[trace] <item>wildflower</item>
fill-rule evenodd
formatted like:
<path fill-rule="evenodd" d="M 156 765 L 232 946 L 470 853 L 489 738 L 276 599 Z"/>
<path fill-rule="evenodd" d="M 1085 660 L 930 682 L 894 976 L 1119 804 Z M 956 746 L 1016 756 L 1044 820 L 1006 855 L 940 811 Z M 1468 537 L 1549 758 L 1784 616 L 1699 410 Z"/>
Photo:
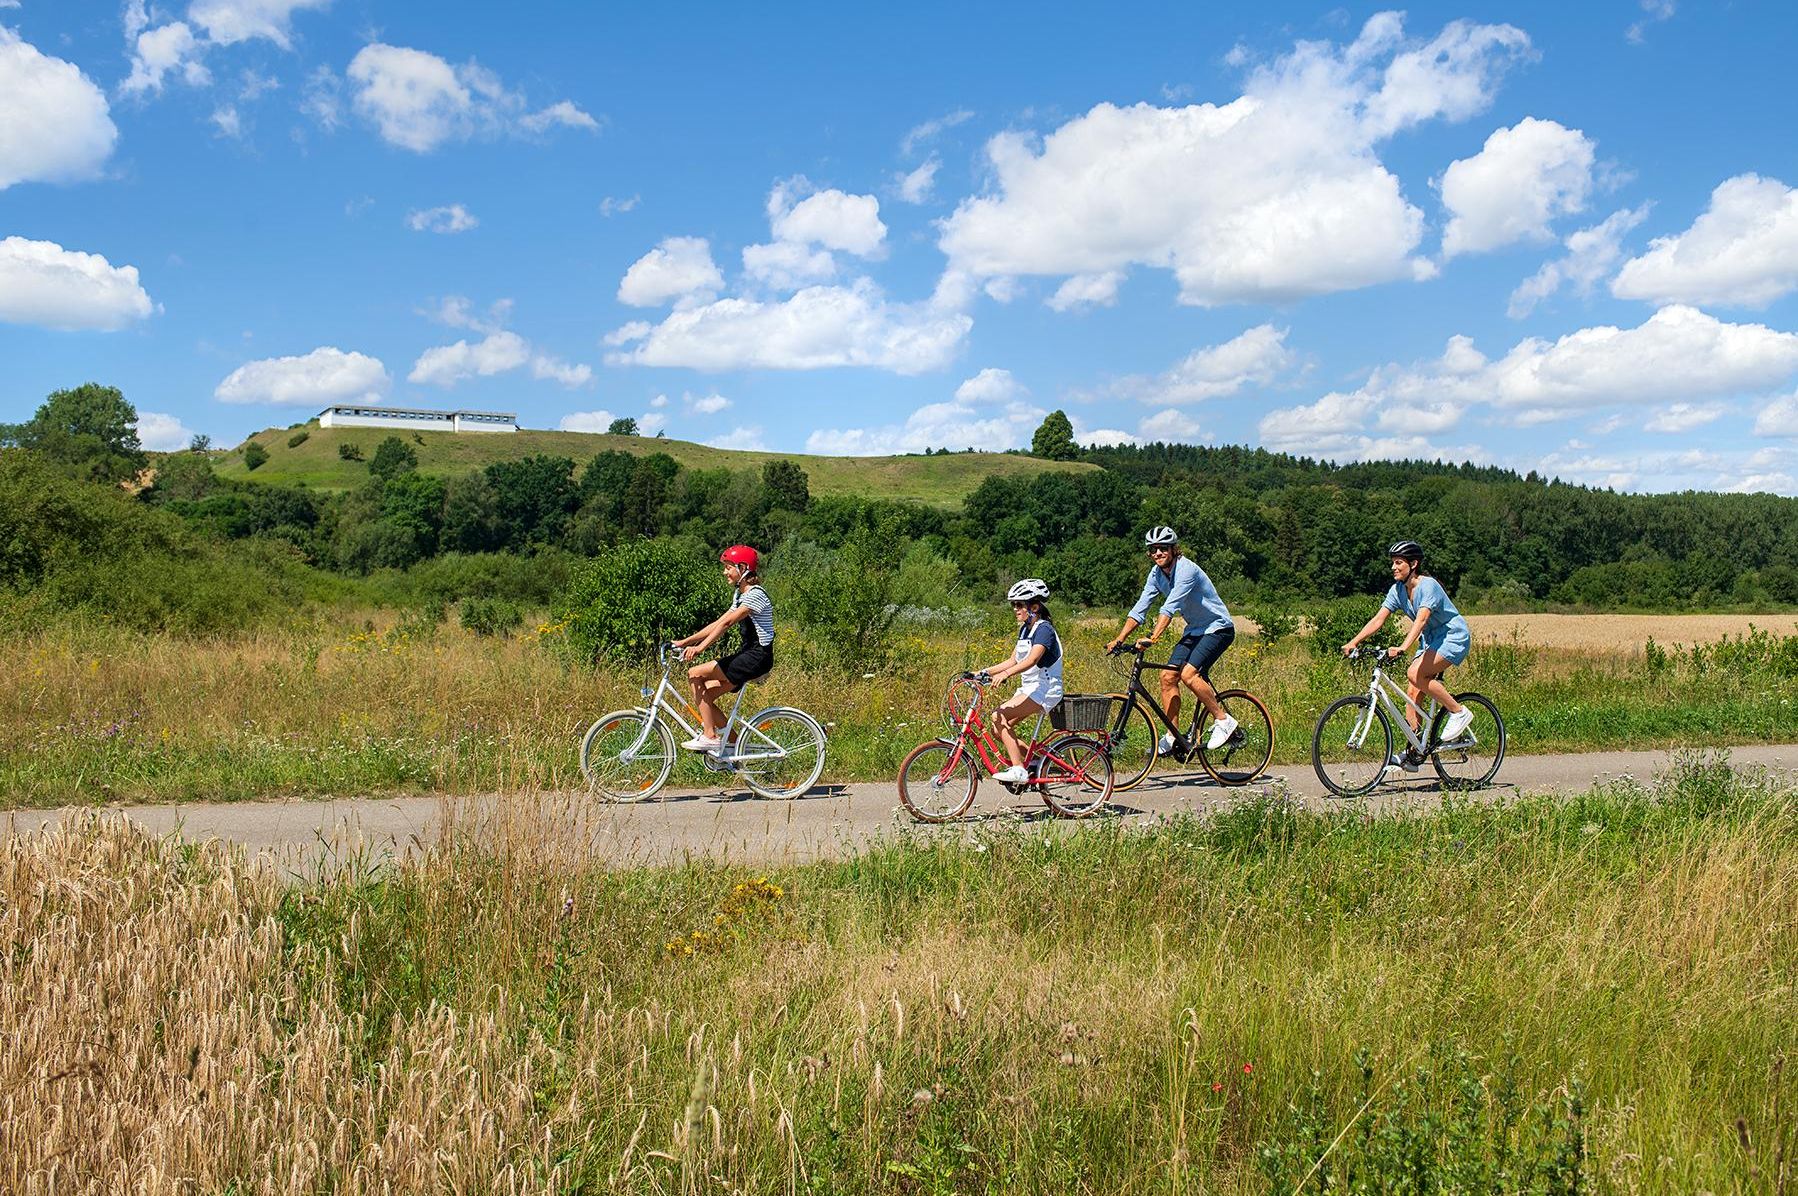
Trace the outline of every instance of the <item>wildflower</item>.
<path fill-rule="evenodd" d="M 1252 1074 L 1252 1064 L 1248 1063 L 1244 1063 L 1242 1071 L 1243 1070 L 1244 1074 Z"/>
<path fill-rule="evenodd" d="M 1214 1093 L 1222 1091 L 1224 1086 L 1221 1082 L 1214 1082 L 1211 1087 L 1211 1089 Z"/>

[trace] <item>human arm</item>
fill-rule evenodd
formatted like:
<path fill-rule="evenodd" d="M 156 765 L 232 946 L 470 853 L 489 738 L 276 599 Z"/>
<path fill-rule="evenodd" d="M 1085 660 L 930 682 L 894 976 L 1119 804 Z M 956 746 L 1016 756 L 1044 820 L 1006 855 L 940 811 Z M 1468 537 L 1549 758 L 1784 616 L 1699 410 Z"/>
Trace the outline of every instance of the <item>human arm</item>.
<path fill-rule="evenodd" d="M 1341 647 L 1344 655 L 1349 654 L 1366 639 L 1377 632 L 1385 624 L 1391 613 L 1390 609 L 1382 605 L 1357 634 Z"/>
<path fill-rule="evenodd" d="M 752 616 L 753 612 L 748 606 L 735 606 L 698 632 L 674 642 L 675 647 L 682 649 L 681 660 L 691 660 L 711 647 L 731 626 Z"/>
<path fill-rule="evenodd" d="M 1043 644 L 1034 644 L 1021 660 L 1011 659 L 983 670 L 990 676 L 995 683 L 1032 668 L 1039 663 L 1046 650 Z"/>
<path fill-rule="evenodd" d="M 1165 611 L 1157 617 L 1153 630 L 1150 635 L 1137 640 L 1136 646 L 1144 649 L 1156 642 L 1165 634 L 1171 622 L 1171 615 Z"/>
<path fill-rule="evenodd" d="M 1419 608 L 1416 616 L 1412 621 L 1410 629 L 1401 645 L 1390 650 L 1388 655 L 1397 658 L 1407 655 L 1413 651 L 1416 643 L 1421 636 L 1433 612 L 1429 607 Z"/>

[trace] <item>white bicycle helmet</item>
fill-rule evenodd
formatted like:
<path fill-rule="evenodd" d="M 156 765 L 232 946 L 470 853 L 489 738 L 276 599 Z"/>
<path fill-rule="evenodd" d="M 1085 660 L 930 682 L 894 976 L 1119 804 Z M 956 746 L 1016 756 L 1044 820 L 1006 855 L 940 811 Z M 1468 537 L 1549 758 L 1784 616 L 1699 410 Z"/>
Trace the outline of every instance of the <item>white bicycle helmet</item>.
<path fill-rule="evenodd" d="M 1050 597 L 1050 589 L 1043 580 L 1035 578 L 1026 578 L 1015 583 L 1008 591 L 1006 597 L 1009 602 L 1042 601 Z"/>
<path fill-rule="evenodd" d="M 1175 545 L 1179 543 L 1179 536 L 1171 526 L 1160 525 L 1150 529 L 1145 535 L 1144 540 L 1145 546 L 1152 547 Z"/>

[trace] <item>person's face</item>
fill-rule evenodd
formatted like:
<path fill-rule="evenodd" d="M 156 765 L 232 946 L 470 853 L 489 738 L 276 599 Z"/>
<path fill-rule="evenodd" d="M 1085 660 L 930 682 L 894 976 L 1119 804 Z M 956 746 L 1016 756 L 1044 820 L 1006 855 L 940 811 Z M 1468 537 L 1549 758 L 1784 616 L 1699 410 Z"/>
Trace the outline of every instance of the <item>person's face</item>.
<path fill-rule="evenodd" d="M 1156 545 L 1148 548 L 1148 554 L 1153 562 L 1158 567 L 1165 568 L 1169 566 L 1175 558 L 1177 545 Z"/>
<path fill-rule="evenodd" d="M 1031 613 L 1030 602 L 1012 602 L 1015 618 L 1020 625 L 1024 624 L 1029 618 Z"/>
<path fill-rule="evenodd" d="M 734 587 L 738 585 L 743 575 L 743 568 L 734 562 L 722 562 L 723 574 L 727 582 Z"/>
<path fill-rule="evenodd" d="M 1393 557 L 1391 561 L 1392 575 L 1395 581 L 1403 582 L 1408 580 L 1414 570 L 1410 562 L 1403 558 Z"/>

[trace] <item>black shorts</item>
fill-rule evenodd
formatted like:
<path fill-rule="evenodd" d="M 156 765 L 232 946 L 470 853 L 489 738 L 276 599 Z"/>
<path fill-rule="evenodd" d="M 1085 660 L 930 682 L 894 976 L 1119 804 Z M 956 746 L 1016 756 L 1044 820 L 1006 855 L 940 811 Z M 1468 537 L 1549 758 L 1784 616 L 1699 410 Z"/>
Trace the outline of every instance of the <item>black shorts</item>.
<path fill-rule="evenodd" d="M 772 669 L 774 662 L 772 647 L 755 644 L 742 646 L 738 651 L 720 658 L 717 663 L 733 689 L 740 689 L 747 683 L 765 675 Z"/>
<path fill-rule="evenodd" d="M 1182 637 L 1170 654 L 1169 664 L 1178 668 L 1184 665 L 1190 665 L 1209 682 L 1209 670 L 1232 642 L 1234 638 L 1234 627 L 1227 627 L 1207 633 L 1190 633 Z"/>

